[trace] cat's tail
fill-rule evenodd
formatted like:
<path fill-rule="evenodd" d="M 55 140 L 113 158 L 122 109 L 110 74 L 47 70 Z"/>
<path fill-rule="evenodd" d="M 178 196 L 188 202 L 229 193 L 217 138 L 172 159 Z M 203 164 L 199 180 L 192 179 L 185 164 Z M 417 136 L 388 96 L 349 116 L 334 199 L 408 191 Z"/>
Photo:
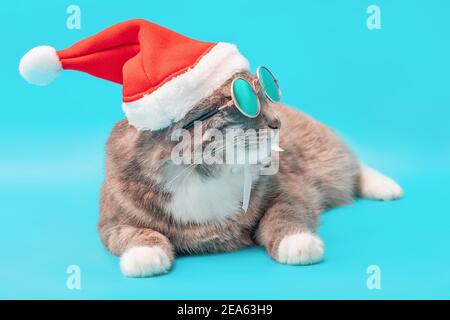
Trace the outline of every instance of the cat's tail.
<path fill-rule="evenodd" d="M 386 201 L 400 199 L 403 195 L 403 191 L 401 187 L 392 179 L 369 167 L 362 164 L 361 169 L 359 185 L 359 196 L 363 198 L 378 200 L 382 200 Z"/>

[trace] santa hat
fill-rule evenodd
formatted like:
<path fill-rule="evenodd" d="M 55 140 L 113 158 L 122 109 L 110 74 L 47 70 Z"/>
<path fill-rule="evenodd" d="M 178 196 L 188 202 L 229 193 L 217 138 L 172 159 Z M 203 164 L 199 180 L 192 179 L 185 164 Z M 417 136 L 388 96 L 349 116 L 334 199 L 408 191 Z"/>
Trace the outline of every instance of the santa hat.
<path fill-rule="evenodd" d="M 155 24 L 141 19 L 136 19 L 114 25 L 93 36 L 87 38 L 64 50 L 56 50 L 49 46 L 41 46 L 31 49 L 20 61 L 19 70 L 24 79 L 35 85 L 48 85 L 63 69 L 83 71 L 97 77 L 123 85 L 123 109 L 130 124 L 140 130 L 157 130 L 162 129 L 183 118 L 199 101 L 208 96 L 237 72 L 248 70 L 248 62 L 239 52 L 235 45 L 227 43 L 211 43 L 194 40 Z"/>

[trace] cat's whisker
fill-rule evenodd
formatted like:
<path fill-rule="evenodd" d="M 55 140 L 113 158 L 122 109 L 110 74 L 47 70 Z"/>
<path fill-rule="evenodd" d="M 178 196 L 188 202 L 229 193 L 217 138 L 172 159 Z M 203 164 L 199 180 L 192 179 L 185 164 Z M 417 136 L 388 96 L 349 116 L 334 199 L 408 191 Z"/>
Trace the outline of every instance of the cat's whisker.
<path fill-rule="evenodd" d="M 227 147 L 231 147 L 234 148 L 239 147 L 245 144 L 241 143 L 246 141 L 234 141 L 233 145 L 230 146 L 226 144 L 219 146 L 221 147 L 215 148 L 213 149 L 216 155 L 219 152 L 221 152 L 227 148 Z M 212 154 L 207 155 L 210 156 L 207 158 L 203 157 L 203 159 L 206 163 L 207 162 L 214 157 Z"/>

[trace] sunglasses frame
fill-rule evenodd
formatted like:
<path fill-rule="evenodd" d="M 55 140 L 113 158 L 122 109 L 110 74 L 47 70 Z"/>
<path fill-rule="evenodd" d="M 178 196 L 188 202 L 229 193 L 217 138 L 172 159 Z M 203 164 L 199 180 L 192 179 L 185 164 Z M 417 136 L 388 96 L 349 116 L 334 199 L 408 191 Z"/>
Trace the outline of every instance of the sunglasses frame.
<path fill-rule="evenodd" d="M 232 82 L 230 86 L 230 90 L 232 99 L 230 100 L 224 105 L 216 109 L 211 110 L 199 116 L 182 127 L 182 128 L 187 130 L 194 126 L 195 122 L 205 120 L 213 116 L 222 110 L 229 107 L 234 106 L 239 110 L 239 112 L 248 118 L 256 118 L 260 114 L 261 110 L 261 103 L 258 95 L 260 91 L 263 91 L 264 95 L 267 99 L 273 103 L 278 103 L 281 101 L 282 95 L 280 87 L 277 79 L 271 71 L 267 67 L 263 66 L 258 66 L 256 73 L 257 78 L 252 81 L 251 83 L 246 79 L 242 77 L 236 77 Z M 256 97 L 258 105 L 258 111 L 256 115 L 252 116 L 249 115 L 240 107 L 234 94 L 234 89 L 233 91 L 235 81 L 240 79 L 246 81 L 252 89 Z M 267 72 L 269 72 L 274 80 L 277 87 L 280 99 L 277 101 L 273 100 L 268 94 L 263 85 L 261 81 L 260 72 L 263 67 Z M 258 81 L 260 85 L 261 90 L 256 90 L 256 81 Z"/>

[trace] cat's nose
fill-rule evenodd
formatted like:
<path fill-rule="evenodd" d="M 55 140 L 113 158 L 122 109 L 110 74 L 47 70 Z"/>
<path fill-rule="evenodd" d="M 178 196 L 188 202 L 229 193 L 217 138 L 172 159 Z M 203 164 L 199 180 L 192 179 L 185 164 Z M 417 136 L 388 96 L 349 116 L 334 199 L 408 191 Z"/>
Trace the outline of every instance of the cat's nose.
<path fill-rule="evenodd" d="M 266 122 L 267 122 L 267 126 L 271 129 L 275 130 L 276 129 L 280 129 L 281 127 L 281 122 L 274 112 L 269 109 L 263 113 L 263 116 Z"/>

